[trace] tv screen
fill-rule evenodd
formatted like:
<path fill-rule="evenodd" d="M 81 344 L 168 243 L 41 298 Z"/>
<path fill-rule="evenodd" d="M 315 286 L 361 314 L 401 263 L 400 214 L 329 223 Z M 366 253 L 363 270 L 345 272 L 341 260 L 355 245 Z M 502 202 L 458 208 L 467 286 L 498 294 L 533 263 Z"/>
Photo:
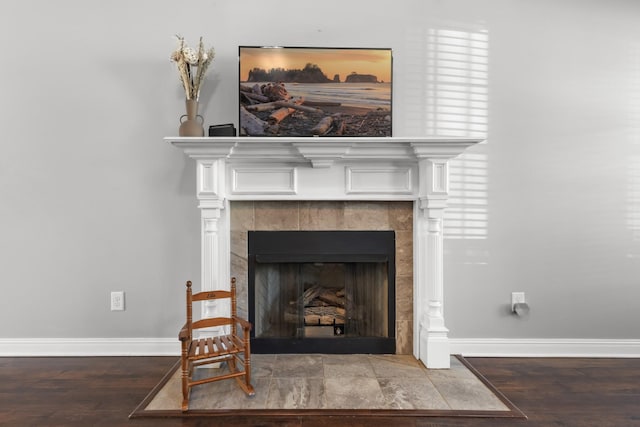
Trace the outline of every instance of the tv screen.
<path fill-rule="evenodd" d="M 336 136 L 383 137 L 392 135 L 392 50 L 386 48 L 275 47 L 239 46 L 240 85 L 239 92 L 239 135 L 244 136 Z"/>

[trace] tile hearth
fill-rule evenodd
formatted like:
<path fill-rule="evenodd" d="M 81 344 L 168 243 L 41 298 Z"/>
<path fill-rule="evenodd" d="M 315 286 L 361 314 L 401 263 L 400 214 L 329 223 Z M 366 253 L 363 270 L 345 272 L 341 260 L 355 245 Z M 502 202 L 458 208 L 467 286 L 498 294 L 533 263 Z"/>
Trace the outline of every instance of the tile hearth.
<path fill-rule="evenodd" d="M 261 354 L 252 356 L 253 383 L 256 390 L 256 397 L 247 398 L 233 381 L 224 381 L 196 387 L 192 390 L 190 410 L 214 410 L 307 409 L 442 410 L 509 411 L 508 407 L 472 372 L 455 357 L 451 357 L 451 370 L 428 370 L 412 356 L 402 355 L 339 355 L 311 354 L 307 355 L 287 354 L 269 355 Z M 146 411 L 179 409 L 181 400 L 180 381 L 180 370 L 176 370 L 171 379 L 147 406 Z"/>

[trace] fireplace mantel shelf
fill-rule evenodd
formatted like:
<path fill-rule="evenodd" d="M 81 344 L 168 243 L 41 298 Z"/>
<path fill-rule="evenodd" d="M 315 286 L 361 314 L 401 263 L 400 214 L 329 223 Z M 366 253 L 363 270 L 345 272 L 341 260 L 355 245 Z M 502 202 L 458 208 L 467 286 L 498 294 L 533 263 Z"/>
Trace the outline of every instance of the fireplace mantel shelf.
<path fill-rule="evenodd" d="M 230 160 L 270 162 L 284 161 L 289 162 L 311 162 L 312 167 L 330 167 L 334 162 L 342 160 L 351 161 L 393 160 L 416 161 L 422 158 L 436 158 L 447 159 L 457 156 L 470 146 L 480 142 L 480 139 L 458 138 L 406 137 L 289 137 L 166 137 L 164 140 L 183 150 L 191 158 L 226 158 Z"/>

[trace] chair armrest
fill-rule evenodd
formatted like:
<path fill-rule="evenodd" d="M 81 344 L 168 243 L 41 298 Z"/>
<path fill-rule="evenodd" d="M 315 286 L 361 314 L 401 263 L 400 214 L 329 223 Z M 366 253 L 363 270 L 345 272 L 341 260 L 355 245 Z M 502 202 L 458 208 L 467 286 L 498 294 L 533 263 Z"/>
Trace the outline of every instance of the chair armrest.
<path fill-rule="evenodd" d="M 178 337 L 180 341 L 187 341 L 191 339 L 189 332 L 188 324 L 186 322 L 185 324 L 180 331 Z"/>
<path fill-rule="evenodd" d="M 249 332 L 252 328 L 252 324 L 246 320 L 242 318 L 237 316 L 233 316 L 233 320 L 236 322 L 246 330 L 249 330 Z"/>

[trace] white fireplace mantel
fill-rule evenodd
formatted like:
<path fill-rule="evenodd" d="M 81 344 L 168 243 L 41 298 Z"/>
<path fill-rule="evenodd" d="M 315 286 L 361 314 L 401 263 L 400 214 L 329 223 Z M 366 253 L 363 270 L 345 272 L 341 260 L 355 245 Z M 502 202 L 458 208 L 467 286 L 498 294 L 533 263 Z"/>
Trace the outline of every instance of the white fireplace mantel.
<path fill-rule="evenodd" d="M 235 200 L 395 200 L 414 201 L 414 335 L 413 354 L 431 368 L 449 368 L 450 360 L 448 331 L 444 323 L 443 300 L 443 215 L 449 192 L 448 161 L 482 140 L 414 137 L 387 137 L 377 138 L 343 137 L 311 138 L 305 137 L 166 137 L 167 141 L 196 161 L 196 194 L 201 212 L 202 290 L 228 289 L 230 275 L 229 254 L 230 240 L 228 202 Z M 204 309 L 222 312 L 225 308 L 212 306 Z"/>

